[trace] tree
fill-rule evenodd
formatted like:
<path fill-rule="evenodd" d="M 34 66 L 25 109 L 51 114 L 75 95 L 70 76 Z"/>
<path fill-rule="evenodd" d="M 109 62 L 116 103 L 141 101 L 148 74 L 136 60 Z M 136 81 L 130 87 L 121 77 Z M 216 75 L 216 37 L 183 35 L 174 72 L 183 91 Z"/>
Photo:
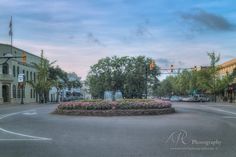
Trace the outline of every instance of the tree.
<path fill-rule="evenodd" d="M 159 87 L 159 89 L 156 93 L 160 95 L 169 95 L 172 93 L 179 95 L 181 95 L 194 94 L 198 92 L 203 93 L 208 93 L 213 95 L 214 96 L 214 100 L 216 100 L 216 94 L 219 94 L 224 92 L 224 91 L 227 87 L 233 80 L 235 75 L 234 74 L 223 76 L 219 76 L 218 72 L 219 68 L 217 65 L 220 59 L 220 55 L 216 55 L 216 54 L 217 53 L 214 52 L 210 53 L 206 53 L 209 57 L 210 62 L 210 66 L 206 68 L 202 69 L 198 71 L 192 70 L 189 71 L 185 70 L 178 74 L 178 75 L 170 77 L 167 77 L 166 80 L 162 81 Z M 166 83 L 169 82 L 169 84 Z"/>
<path fill-rule="evenodd" d="M 37 71 L 36 76 L 37 76 L 37 80 L 36 82 L 32 81 L 28 81 L 28 82 L 36 91 L 36 92 L 39 96 L 39 102 L 42 103 L 46 103 L 48 100 L 48 94 L 50 89 L 53 84 L 49 77 L 49 69 L 51 65 L 55 63 L 55 61 L 50 63 L 44 56 L 42 51 L 39 64 L 33 63 L 33 65 Z"/>
<path fill-rule="evenodd" d="M 52 83 L 52 85 L 56 87 L 57 91 L 56 101 L 59 102 L 59 95 L 61 90 L 66 87 L 66 83 L 68 79 L 67 77 L 67 73 L 64 71 L 58 66 L 54 67 L 55 66 L 50 66 L 49 69 L 49 79 Z"/>
<path fill-rule="evenodd" d="M 208 57 L 209 55 L 210 61 L 210 65 L 211 65 L 209 69 L 208 70 L 211 76 L 209 79 L 209 80 L 211 84 L 209 87 L 211 88 L 209 88 L 210 92 L 214 95 L 214 101 L 216 101 L 216 78 L 218 67 L 216 67 L 216 65 L 219 61 L 220 59 L 220 55 L 216 55 L 216 54 L 214 51 L 210 53 L 207 53 Z"/>
<path fill-rule="evenodd" d="M 142 56 L 134 57 L 120 57 L 114 56 L 112 57 L 107 57 L 99 60 L 97 64 L 91 66 L 90 71 L 87 77 L 87 82 L 90 88 L 91 95 L 95 98 L 103 98 L 104 91 L 108 90 L 113 91 L 120 90 L 126 98 L 142 98 L 146 90 L 146 88 L 151 87 L 158 82 L 156 76 L 159 75 L 159 70 L 157 66 L 150 70 L 149 65 L 153 59 Z"/>

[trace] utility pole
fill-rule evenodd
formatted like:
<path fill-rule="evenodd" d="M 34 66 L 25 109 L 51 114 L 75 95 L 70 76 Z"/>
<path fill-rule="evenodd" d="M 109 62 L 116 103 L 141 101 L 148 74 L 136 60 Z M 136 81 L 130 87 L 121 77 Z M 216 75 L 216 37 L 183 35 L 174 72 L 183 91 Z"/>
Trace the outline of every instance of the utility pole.
<path fill-rule="evenodd" d="M 12 15 L 10 20 L 9 27 L 9 35 L 11 39 L 11 54 L 14 54 L 12 53 L 13 41 L 13 35 L 12 24 L 13 26 L 12 21 Z"/>
<path fill-rule="evenodd" d="M 145 62 L 145 70 L 146 80 L 146 84 L 145 93 L 145 97 L 147 100 L 148 88 L 148 75 L 147 68 L 147 64 Z"/>
<path fill-rule="evenodd" d="M 22 92 L 21 99 L 21 104 L 24 104 L 23 97 L 24 99 L 24 85 L 22 85 L 21 87 L 22 91 L 21 89 Z"/>

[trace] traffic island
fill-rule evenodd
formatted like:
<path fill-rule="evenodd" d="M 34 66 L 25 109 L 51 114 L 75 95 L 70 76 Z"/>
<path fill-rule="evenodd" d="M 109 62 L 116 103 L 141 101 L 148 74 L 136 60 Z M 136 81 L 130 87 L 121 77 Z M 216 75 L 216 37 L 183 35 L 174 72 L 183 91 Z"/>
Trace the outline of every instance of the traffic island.
<path fill-rule="evenodd" d="M 167 114 L 174 113 L 176 109 L 174 109 L 169 101 L 165 101 L 153 99 L 148 100 L 146 99 L 124 99 L 126 100 L 115 101 L 111 101 L 95 100 L 89 101 L 67 102 L 63 102 L 57 106 L 56 110 L 52 113 L 59 114 L 68 115 L 89 116 L 129 116 L 150 115 L 154 115 Z"/>

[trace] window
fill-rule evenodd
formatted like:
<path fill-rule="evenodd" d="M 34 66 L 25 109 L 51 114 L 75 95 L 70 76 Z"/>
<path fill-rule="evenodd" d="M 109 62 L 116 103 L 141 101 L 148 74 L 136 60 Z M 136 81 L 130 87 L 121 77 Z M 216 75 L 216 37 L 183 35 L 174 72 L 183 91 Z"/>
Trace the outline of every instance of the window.
<path fill-rule="evenodd" d="M 30 98 L 33 98 L 33 90 L 31 88 L 30 93 Z"/>
<path fill-rule="evenodd" d="M 21 89 L 19 87 L 17 90 L 17 98 L 21 98 Z"/>
<path fill-rule="evenodd" d="M 8 74 L 9 72 L 9 67 L 8 63 L 3 63 L 2 68 L 2 73 L 4 74 Z"/>
<path fill-rule="evenodd" d="M 30 79 L 32 82 L 32 72 L 30 72 Z"/>
<path fill-rule="evenodd" d="M 36 82 L 36 75 L 34 71 L 34 82 Z"/>
<path fill-rule="evenodd" d="M 16 98 L 16 85 L 14 85 L 12 86 L 13 98 Z"/>
<path fill-rule="evenodd" d="M 13 67 L 13 77 L 16 77 L 16 69 L 14 64 Z"/>
<path fill-rule="evenodd" d="M 33 98 L 35 98 L 36 94 L 35 90 L 33 90 Z"/>
<path fill-rule="evenodd" d="M 19 66 L 17 66 L 17 77 L 19 74 L 19 70 L 20 72 Z"/>
<path fill-rule="evenodd" d="M 26 81 L 30 80 L 29 79 L 29 72 L 27 70 L 26 75 Z"/>

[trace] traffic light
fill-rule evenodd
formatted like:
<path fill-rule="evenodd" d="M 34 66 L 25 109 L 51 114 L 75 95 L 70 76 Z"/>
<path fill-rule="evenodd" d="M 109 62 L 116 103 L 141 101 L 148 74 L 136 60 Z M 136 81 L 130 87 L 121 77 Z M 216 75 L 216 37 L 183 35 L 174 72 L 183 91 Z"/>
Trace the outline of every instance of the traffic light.
<path fill-rule="evenodd" d="M 153 60 L 152 61 L 150 64 L 150 70 L 153 70 L 155 68 L 155 64 Z"/>
<path fill-rule="evenodd" d="M 173 73 L 174 69 L 173 70 L 174 66 L 175 65 L 171 65 L 170 70 L 171 68 L 171 73 Z"/>
<path fill-rule="evenodd" d="M 26 64 L 26 59 L 27 57 L 25 52 L 23 52 L 22 55 L 22 63 L 25 64 Z"/>

